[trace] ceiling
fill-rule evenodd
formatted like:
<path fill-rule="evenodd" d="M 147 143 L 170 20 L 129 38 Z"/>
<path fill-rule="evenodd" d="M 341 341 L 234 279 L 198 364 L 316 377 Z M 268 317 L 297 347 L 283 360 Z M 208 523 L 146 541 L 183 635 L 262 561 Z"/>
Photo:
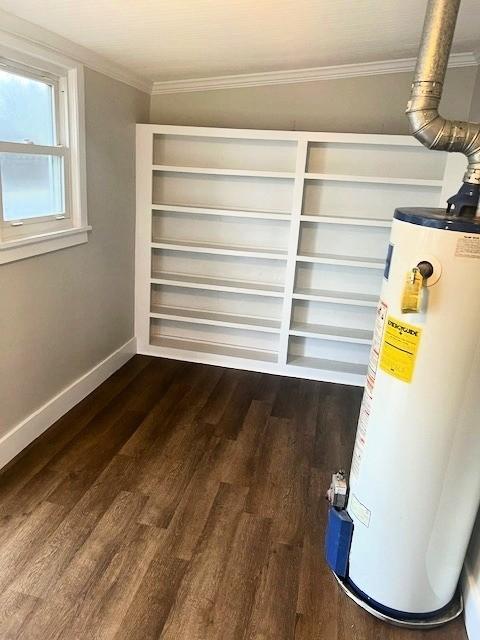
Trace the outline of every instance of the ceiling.
<path fill-rule="evenodd" d="M 411 57 L 416 55 L 427 0 L 242 0 L 68 0 L 0 0 L 0 8 L 86 47 L 147 80 L 161 81 L 317 67 Z M 453 48 L 455 52 L 473 51 L 480 47 L 480 0 L 463 0 Z"/>

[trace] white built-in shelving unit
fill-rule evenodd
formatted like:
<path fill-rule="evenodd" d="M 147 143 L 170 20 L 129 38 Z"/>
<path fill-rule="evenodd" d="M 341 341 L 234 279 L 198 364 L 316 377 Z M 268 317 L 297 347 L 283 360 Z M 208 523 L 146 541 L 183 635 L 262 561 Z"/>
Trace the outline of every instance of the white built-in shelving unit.
<path fill-rule="evenodd" d="M 136 319 L 136 334 L 140 353 L 343 383 L 363 385 L 393 212 L 397 206 L 442 206 L 447 196 L 454 192 L 463 166 L 443 153 L 432 154 L 409 136 L 262 131 L 149 125 L 137 125 Z"/>

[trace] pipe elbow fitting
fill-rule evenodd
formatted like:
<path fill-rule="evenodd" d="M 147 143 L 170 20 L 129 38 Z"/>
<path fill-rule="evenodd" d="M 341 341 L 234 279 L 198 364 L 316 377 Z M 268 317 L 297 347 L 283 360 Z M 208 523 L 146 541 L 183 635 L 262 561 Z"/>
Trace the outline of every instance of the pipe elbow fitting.
<path fill-rule="evenodd" d="M 448 120 L 439 114 L 437 107 L 427 108 L 425 101 L 412 99 L 408 103 L 406 112 L 412 134 L 421 144 L 433 150 L 439 150 L 462 153 L 468 157 L 468 166 L 463 179 L 467 183 L 480 184 L 480 124 L 458 121 Z"/>
<path fill-rule="evenodd" d="M 421 109 L 423 110 L 407 111 L 407 115 L 411 132 L 414 137 L 425 146 L 431 149 L 437 149 L 445 126 L 445 119 L 439 114 L 437 109 Z"/>

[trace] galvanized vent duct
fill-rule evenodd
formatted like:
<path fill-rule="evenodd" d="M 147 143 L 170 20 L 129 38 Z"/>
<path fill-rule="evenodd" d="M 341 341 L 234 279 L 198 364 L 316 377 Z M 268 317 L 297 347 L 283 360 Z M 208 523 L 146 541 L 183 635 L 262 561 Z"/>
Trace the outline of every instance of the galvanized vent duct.
<path fill-rule="evenodd" d="M 438 108 L 441 98 L 447 65 L 460 4 L 460 0 L 429 0 L 427 8 L 422 37 L 410 98 L 406 111 L 412 133 L 420 142 L 431 149 L 464 153 L 468 159 L 468 167 L 463 180 L 470 185 L 480 185 L 480 124 L 469 122 L 447 120 L 439 114 Z"/>

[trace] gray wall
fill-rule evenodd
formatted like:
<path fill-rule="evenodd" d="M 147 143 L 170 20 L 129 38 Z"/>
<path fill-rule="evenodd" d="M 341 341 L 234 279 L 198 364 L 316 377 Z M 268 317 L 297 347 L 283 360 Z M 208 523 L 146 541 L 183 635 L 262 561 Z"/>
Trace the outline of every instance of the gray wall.
<path fill-rule="evenodd" d="M 475 83 L 474 84 L 472 100 L 471 102 L 470 119 L 477 122 L 480 121 L 480 67 L 478 67 Z"/>
<path fill-rule="evenodd" d="M 149 96 L 128 86 L 86 69 L 86 118 L 88 217 L 93 229 L 86 244 L 0 266 L 0 297 L 1 303 L 0 326 L 0 436 L 10 429 L 123 344 L 133 335 L 134 247 L 135 175 L 134 157 L 135 143 L 135 122 L 148 122 Z"/>
<path fill-rule="evenodd" d="M 160 124 L 293 130 L 404 134 L 409 132 L 404 114 L 413 73 L 398 73 L 382 75 L 296 84 L 278 85 L 162 95 L 153 96 L 151 101 L 150 122 Z M 467 117 L 475 81 L 476 67 L 450 69 L 447 75 L 442 110 L 448 116 L 458 118 Z"/>

